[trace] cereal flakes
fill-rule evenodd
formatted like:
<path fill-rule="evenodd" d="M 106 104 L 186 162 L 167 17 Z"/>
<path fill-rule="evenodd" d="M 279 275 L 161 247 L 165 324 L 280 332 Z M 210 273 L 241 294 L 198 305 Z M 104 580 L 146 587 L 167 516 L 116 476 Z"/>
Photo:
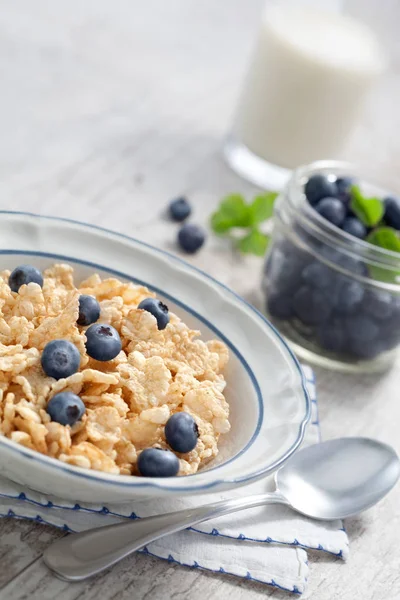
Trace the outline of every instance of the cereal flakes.
<path fill-rule="evenodd" d="M 229 431 L 229 407 L 223 394 L 226 385 L 223 373 L 229 359 L 228 348 L 218 340 L 204 342 L 175 315 L 170 312 L 170 322 L 164 330 L 158 330 L 155 316 L 136 307 L 142 300 L 155 295 L 143 286 L 122 282 L 114 278 L 102 280 L 96 273 L 77 286 L 74 282 L 73 267 L 57 263 L 43 273 L 43 288 L 34 283 L 21 286 L 18 293 L 13 293 L 8 285 L 9 271 L 0 272 L 0 434 L 24 446 L 78 467 L 98 470 L 114 474 L 137 475 L 137 457 L 141 450 L 150 447 L 167 448 L 163 427 L 174 412 L 185 411 L 192 415 L 198 427 L 199 437 L 196 447 L 189 453 L 180 456 L 180 475 L 192 474 L 218 454 L 218 437 Z M 77 325 L 80 293 L 97 297 L 101 308 L 100 322 L 112 325 L 121 335 L 122 351 L 115 359 L 106 363 L 100 363 L 88 357 L 85 347 L 85 328 Z M 45 375 L 40 364 L 41 351 L 49 341 L 61 338 L 71 341 L 79 350 L 81 356 L 80 371 L 59 381 Z M 47 403 L 56 393 L 69 391 L 79 395 L 85 404 L 86 411 L 81 420 L 71 427 L 52 421 L 46 410 Z"/>

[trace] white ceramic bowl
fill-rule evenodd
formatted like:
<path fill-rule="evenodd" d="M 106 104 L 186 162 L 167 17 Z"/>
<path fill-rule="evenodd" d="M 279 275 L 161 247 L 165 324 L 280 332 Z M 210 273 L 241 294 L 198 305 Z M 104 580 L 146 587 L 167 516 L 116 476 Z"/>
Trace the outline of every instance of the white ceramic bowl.
<path fill-rule="evenodd" d="M 289 458 L 301 443 L 310 414 L 310 404 L 303 375 L 298 363 L 280 335 L 261 314 L 234 293 L 210 277 L 176 257 L 138 241 L 116 233 L 78 222 L 23 213 L 0 212 L 0 269 L 12 269 L 19 264 L 30 263 L 42 269 L 57 261 L 67 262 L 75 267 L 77 281 L 94 272 L 142 283 L 156 292 L 188 325 L 200 330 L 204 338 L 220 338 L 229 346 L 231 357 L 226 376 L 228 382 L 226 395 L 231 411 L 231 432 L 221 437 L 219 458 L 197 474 L 184 477 L 154 479 L 113 475 L 74 467 L 25 448 L 4 437 L 0 438 L 0 474 L 39 491 L 72 500 L 107 502 L 129 501 L 136 498 L 203 493 L 225 490 L 252 482 L 273 472 Z"/>

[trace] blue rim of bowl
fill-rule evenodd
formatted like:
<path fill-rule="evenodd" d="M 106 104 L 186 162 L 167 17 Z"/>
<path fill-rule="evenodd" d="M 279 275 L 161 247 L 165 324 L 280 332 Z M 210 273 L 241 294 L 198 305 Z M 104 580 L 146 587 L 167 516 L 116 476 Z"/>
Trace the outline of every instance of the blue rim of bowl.
<path fill-rule="evenodd" d="M 254 388 L 258 403 L 258 416 L 256 426 L 250 438 L 243 448 L 230 458 L 222 463 L 211 468 L 207 469 L 207 473 L 222 468 L 243 454 L 253 444 L 257 437 L 262 425 L 264 415 L 263 396 L 257 379 L 253 371 L 236 346 L 214 325 L 207 319 L 183 302 L 161 289 L 145 281 L 128 275 L 118 270 L 113 269 L 97 263 L 83 260 L 67 255 L 37 251 L 14 249 L 0 249 L 0 255 L 37 257 L 50 259 L 88 267 L 97 270 L 106 272 L 110 275 L 124 279 L 146 287 L 154 292 L 159 296 L 166 298 L 167 302 L 172 302 L 194 317 L 205 325 L 226 344 L 239 361 L 249 377 Z M 57 465 L 61 462 L 51 457 L 47 457 L 48 459 L 55 460 Z M 192 477 L 196 474 L 192 474 L 187 477 Z M 39 452 L 38 458 L 42 457 Z M 37 453 L 33 451 L 36 458 Z M 16 450 L 20 451 L 19 446 Z"/>
<path fill-rule="evenodd" d="M 21 211 L 14 211 L 0 210 L 0 215 L 16 215 L 39 219 L 69 223 L 103 232 L 129 241 L 149 249 L 178 263 L 193 271 L 197 272 L 207 279 L 226 291 L 256 314 L 272 331 L 287 351 L 300 375 L 301 383 L 305 401 L 305 413 L 299 426 L 297 439 L 283 455 L 263 469 L 257 471 L 248 476 L 215 480 L 203 485 L 195 486 L 168 486 L 167 482 L 143 481 L 144 478 L 136 477 L 129 481 L 119 481 L 109 476 L 96 476 L 89 471 L 81 470 L 71 465 L 64 465 L 59 461 L 50 457 L 42 457 L 40 453 L 32 451 L 32 454 L 24 451 L 13 444 L 6 446 L 12 450 L 31 460 L 35 460 L 48 467 L 52 467 L 78 477 L 95 481 L 132 489 L 137 488 L 154 488 L 166 491 L 192 491 L 209 489 L 216 486 L 250 482 L 272 473 L 285 463 L 298 448 L 303 440 L 306 426 L 311 416 L 311 402 L 307 388 L 305 376 L 299 362 L 285 340 L 274 326 L 266 318 L 261 312 L 243 298 L 228 287 L 200 269 L 167 251 L 155 247 L 147 243 L 127 235 L 99 226 L 72 219 Z M 60 255 L 23 250 L 7 249 L 1 249 L 0 254 L 35 254 L 39 256 L 55 257 Z M 226 339 L 212 324 L 177 299 L 172 300 L 196 316 L 219 335 Z M 249 367 L 236 348 L 230 343 L 239 359 L 245 367 L 257 390 L 258 384 L 254 375 Z M 69 257 L 65 257 L 72 261 L 90 266 L 96 264 Z M 251 444 L 257 435 L 257 428 L 250 441 L 240 452 L 241 455 Z M 224 466 L 231 461 L 227 461 L 205 472 L 210 472 Z M 113 269 L 99 265 L 95 266 L 111 273 Z M 186 480 L 196 478 L 197 474 L 193 474 L 180 479 Z M 129 280 L 134 280 L 132 277 L 119 273 Z M 159 290 L 164 296 L 169 297 L 163 290 Z M 237 458 L 238 454 L 230 460 Z M 148 286 L 155 290 L 154 286 Z"/>

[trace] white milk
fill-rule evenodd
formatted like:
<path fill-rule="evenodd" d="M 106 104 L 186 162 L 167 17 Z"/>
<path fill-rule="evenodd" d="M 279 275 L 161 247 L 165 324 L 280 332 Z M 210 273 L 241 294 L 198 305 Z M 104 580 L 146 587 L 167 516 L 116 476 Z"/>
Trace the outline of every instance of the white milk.
<path fill-rule="evenodd" d="M 319 159 L 338 157 L 346 139 L 357 119 L 363 99 L 373 82 L 383 69 L 384 61 L 379 47 L 371 31 L 359 22 L 347 17 L 310 8 L 281 4 L 267 8 L 263 18 L 261 30 L 240 101 L 233 134 L 237 141 L 243 144 L 255 154 L 274 164 L 290 168 Z"/>

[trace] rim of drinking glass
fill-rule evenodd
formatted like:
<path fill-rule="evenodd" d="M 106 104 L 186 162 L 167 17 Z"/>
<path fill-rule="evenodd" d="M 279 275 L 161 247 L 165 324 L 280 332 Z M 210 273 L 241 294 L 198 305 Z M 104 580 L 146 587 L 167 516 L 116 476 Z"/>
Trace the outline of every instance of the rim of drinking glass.
<path fill-rule="evenodd" d="M 304 192 L 304 185 L 311 175 L 318 173 L 335 176 L 352 176 L 364 183 L 382 191 L 383 196 L 391 194 L 386 184 L 365 175 L 360 169 L 348 162 L 332 160 L 320 160 L 298 168 L 293 173 L 286 187 L 282 193 L 284 200 L 280 207 L 283 213 L 288 209 L 294 214 L 298 223 L 306 227 L 307 232 L 329 246 L 354 258 L 360 259 L 373 266 L 400 274 L 400 253 L 379 247 L 354 237 L 333 225 L 316 212 L 307 202 Z M 398 282 L 388 282 L 364 277 L 368 282 L 388 290 L 400 291 L 400 277 Z"/>

